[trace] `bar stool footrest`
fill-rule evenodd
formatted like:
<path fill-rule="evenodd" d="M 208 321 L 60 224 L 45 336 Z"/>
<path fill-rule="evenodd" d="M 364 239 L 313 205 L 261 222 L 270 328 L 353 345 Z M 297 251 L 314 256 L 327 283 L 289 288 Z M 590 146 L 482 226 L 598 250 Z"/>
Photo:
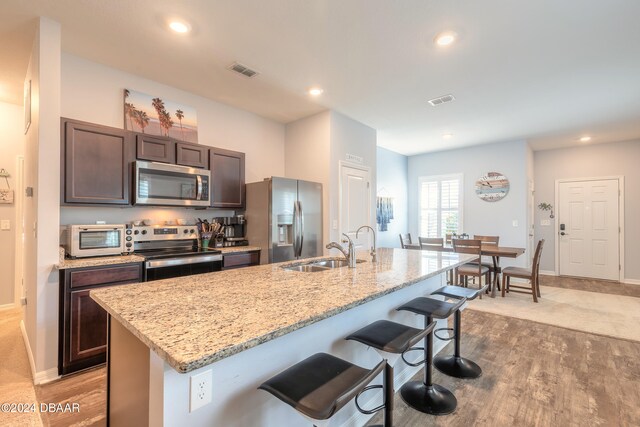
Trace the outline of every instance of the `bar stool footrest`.
<path fill-rule="evenodd" d="M 454 328 L 450 328 L 446 327 L 448 328 L 439 328 L 434 330 L 433 332 L 434 336 L 435 336 L 441 340 L 445 341 L 449 341 L 455 339 L 454 330 Z M 446 337 L 443 337 L 437 334 L 442 331 L 447 331 L 451 333 L 451 335 Z"/>
<path fill-rule="evenodd" d="M 362 408 L 359 403 L 358 400 L 361 394 L 365 393 L 367 391 L 374 389 L 382 389 L 385 387 L 382 385 L 371 385 L 366 387 L 359 392 L 354 399 L 356 407 L 358 411 L 364 414 L 369 415 L 373 414 L 385 408 L 385 402 L 381 405 L 373 409 L 367 410 Z"/>
<path fill-rule="evenodd" d="M 420 366 L 426 363 L 426 359 L 424 359 L 418 362 L 410 362 L 405 358 L 405 354 L 410 352 L 413 351 L 425 351 L 424 347 L 411 347 L 403 352 L 401 355 L 402 360 L 408 365 L 414 367 Z"/>
<path fill-rule="evenodd" d="M 401 388 L 401 396 L 404 402 L 412 408 L 421 412 L 433 415 L 446 415 L 451 413 L 457 408 L 457 400 L 453 393 L 444 387 L 437 384 L 429 386 L 420 381 L 413 381 L 405 384 Z"/>
<path fill-rule="evenodd" d="M 468 359 L 452 355 L 450 356 L 439 356 L 434 358 L 433 364 L 436 369 L 446 375 L 457 378 L 468 379 L 474 379 L 480 377 L 482 374 L 482 368 L 474 362 Z"/>

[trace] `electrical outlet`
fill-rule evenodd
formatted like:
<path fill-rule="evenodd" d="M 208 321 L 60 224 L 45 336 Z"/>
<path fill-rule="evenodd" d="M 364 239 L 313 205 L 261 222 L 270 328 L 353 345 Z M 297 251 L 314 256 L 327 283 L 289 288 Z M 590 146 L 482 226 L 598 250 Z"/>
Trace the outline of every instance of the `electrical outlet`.
<path fill-rule="evenodd" d="M 512 226 L 514 227 L 518 227 L 519 225 L 519 224 L 518 220 L 513 220 L 512 222 Z"/>
<path fill-rule="evenodd" d="M 212 370 L 208 370 L 190 377 L 190 407 L 189 411 L 192 412 L 206 405 L 212 401 Z"/>
<path fill-rule="evenodd" d="M 338 220 L 333 220 L 332 226 L 333 230 L 337 230 L 338 228 Z"/>

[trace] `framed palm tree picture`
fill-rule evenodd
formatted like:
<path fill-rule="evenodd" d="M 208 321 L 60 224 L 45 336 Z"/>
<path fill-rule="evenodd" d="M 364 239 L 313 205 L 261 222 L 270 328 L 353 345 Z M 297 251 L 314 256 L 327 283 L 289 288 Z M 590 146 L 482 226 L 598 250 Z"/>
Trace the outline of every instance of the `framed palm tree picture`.
<path fill-rule="evenodd" d="M 182 141 L 198 143 L 197 117 L 195 109 L 172 101 L 131 90 L 125 88 L 124 93 L 124 129 L 154 135 L 171 137 Z"/>

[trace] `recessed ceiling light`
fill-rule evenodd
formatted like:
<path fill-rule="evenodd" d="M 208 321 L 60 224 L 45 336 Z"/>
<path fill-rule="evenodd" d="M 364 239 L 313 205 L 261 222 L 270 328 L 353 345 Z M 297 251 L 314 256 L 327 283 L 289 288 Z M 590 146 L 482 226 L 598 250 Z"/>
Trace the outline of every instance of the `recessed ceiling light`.
<path fill-rule="evenodd" d="M 444 133 L 442 136 L 443 139 L 447 140 L 453 138 L 453 134 L 451 133 Z"/>
<path fill-rule="evenodd" d="M 457 35 L 455 32 L 451 31 L 445 31 L 447 32 L 438 33 L 434 39 L 434 42 L 439 46 L 448 46 L 454 43 L 457 39 Z"/>
<path fill-rule="evenodd" d="M 314 96 L 318 96 L 322 94 L 324 90 L 318 87 L 313 87 L 308 90 L 309 95 Z"/>
<path fill-rule="evenodd" d="M 169 28 L 174 31 L 174 32 L 183 34 L 188 32 L 191 30 L 191 26 L 187 23 L 183 21 L 177 20 L 171 20 L 169 23 Z"/>
<path fill-rule="evenodd" d="M 579 139 L 580 142 L 589 142 L 591 139 L 591 137 L 589 136 L 584 136 Z"/>

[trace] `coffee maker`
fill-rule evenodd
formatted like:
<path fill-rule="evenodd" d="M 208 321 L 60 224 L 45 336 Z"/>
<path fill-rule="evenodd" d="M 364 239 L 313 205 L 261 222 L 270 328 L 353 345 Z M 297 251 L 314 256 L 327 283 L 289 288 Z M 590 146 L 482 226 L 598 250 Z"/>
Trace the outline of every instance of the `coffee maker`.
<path fill-rule="evenodd" d="M 238 216 L 224 217 L 217 217 L 213 219 L 224 226 L 223 247 L 243 246 L 247 246 L 249 243 L 245 236 L 246 236 L 246 221 L 243 215 L 236 215 Z"/>

